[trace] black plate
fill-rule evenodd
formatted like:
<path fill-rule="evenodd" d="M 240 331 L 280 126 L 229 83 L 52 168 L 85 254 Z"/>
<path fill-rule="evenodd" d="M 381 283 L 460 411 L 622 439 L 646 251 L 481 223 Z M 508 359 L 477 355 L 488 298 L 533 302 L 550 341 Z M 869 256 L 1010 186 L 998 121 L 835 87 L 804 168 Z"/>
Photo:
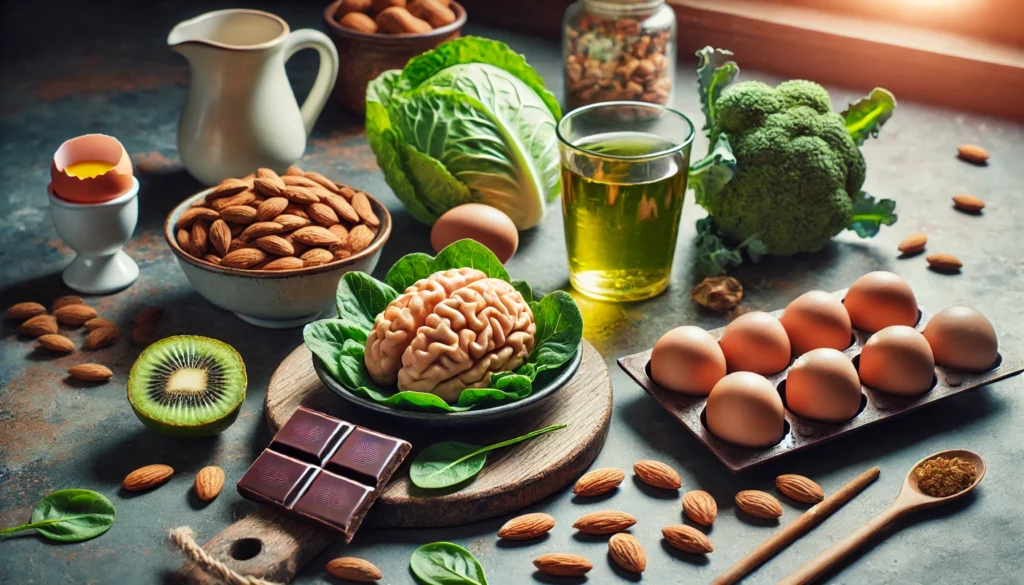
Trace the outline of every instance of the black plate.
<path fill-rule="evenodd" d="M 376 413 L 390 419 L 414 424 L 418 426 L 455 427 L 497 422 L 520 416 L 535 410 L 571 379 L 578 369 L 582 360 L 582 343 L 578 348 L 573 358 L 559 370 L 541 373 L 534 385 L 543 384 L 524 399 L 503 405 L 460 412 L 427 412 L 406 410 L 389 407 L 360 397 L 350 391 L 334 380 L 318 358 L 312 357 L 315 372 L 326 387 L 356 408 Z"/>

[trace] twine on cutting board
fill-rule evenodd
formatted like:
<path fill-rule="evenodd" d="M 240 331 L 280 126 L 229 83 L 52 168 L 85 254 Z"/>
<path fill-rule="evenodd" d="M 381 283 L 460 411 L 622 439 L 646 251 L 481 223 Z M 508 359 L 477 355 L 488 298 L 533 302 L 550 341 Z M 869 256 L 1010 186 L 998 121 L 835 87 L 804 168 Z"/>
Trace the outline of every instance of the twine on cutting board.
<path fill-rule="evenodd" d="M 189 559 L 209 574 L 217 577 L 229 585 L 280 585 L 254 576 L 240 575 L 222 562 L 214 558 L 195 541 L 195 535 L 192 529 L 186 525 L 171 530 L 170 538 L 177 548 L 183 552 Z"/>

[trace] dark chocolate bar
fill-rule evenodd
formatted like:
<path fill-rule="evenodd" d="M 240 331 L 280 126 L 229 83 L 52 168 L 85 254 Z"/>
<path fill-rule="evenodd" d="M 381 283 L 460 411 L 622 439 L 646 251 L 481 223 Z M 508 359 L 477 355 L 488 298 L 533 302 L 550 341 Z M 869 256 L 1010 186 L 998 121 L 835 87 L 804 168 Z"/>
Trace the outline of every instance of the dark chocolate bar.
<path fill-rule="evenodd" d="M 412 449 L 408 442 L 339 420 L 319 412 L 300 407 L 279 431 L 269 446 L 256 460 L 236 485 L 242 497 L 268 504 L 280 506 L 340 531 L 346 544 L 351 540 L 369 509 L 391 477 Z"/>

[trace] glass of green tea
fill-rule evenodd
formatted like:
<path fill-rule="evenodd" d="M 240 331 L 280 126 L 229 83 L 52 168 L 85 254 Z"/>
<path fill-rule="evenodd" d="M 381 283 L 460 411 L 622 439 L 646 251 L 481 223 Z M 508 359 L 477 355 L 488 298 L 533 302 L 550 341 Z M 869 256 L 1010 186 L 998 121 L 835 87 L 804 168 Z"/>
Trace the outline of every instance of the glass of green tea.
<path fill-rule="evenodd" d="M 567 114 L 558 124 L 557 132 L 560 142 L 563 216 L 571 285 L 581 293 L 593 299 L 616 301 L 634 301 L 654 297 L 667 287 L 674 255 L 687 182 L 690 151 L 694 135 L 694 126 L 683 114 L 660 105 L 637 102 L 604 102 L 580 108 Z"/>

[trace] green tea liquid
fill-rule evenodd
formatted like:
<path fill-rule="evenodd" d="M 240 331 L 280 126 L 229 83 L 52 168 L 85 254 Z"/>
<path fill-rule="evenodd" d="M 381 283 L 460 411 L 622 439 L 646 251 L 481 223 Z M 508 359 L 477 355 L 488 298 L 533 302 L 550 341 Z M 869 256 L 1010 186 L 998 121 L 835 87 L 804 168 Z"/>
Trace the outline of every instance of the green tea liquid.
<path fill-rule="evenodd" d="M 674 254 L 687 180 L 688 160 L 683 152 L 668 156 L 630 159 L 606 159 L 577 154 L 562 162 L 562 203 L 571 282 L 574 288 L 588 297 L 604 300 L 629 301 L 649 298 L 663 291 L 667 286 Z M 617 132 L 596 135 L 575 143 L 578 148 L 594 153 L 622 157 L 643 157 L 672 149 L 673 144 L 655 135 L 636 132 Z"/>

